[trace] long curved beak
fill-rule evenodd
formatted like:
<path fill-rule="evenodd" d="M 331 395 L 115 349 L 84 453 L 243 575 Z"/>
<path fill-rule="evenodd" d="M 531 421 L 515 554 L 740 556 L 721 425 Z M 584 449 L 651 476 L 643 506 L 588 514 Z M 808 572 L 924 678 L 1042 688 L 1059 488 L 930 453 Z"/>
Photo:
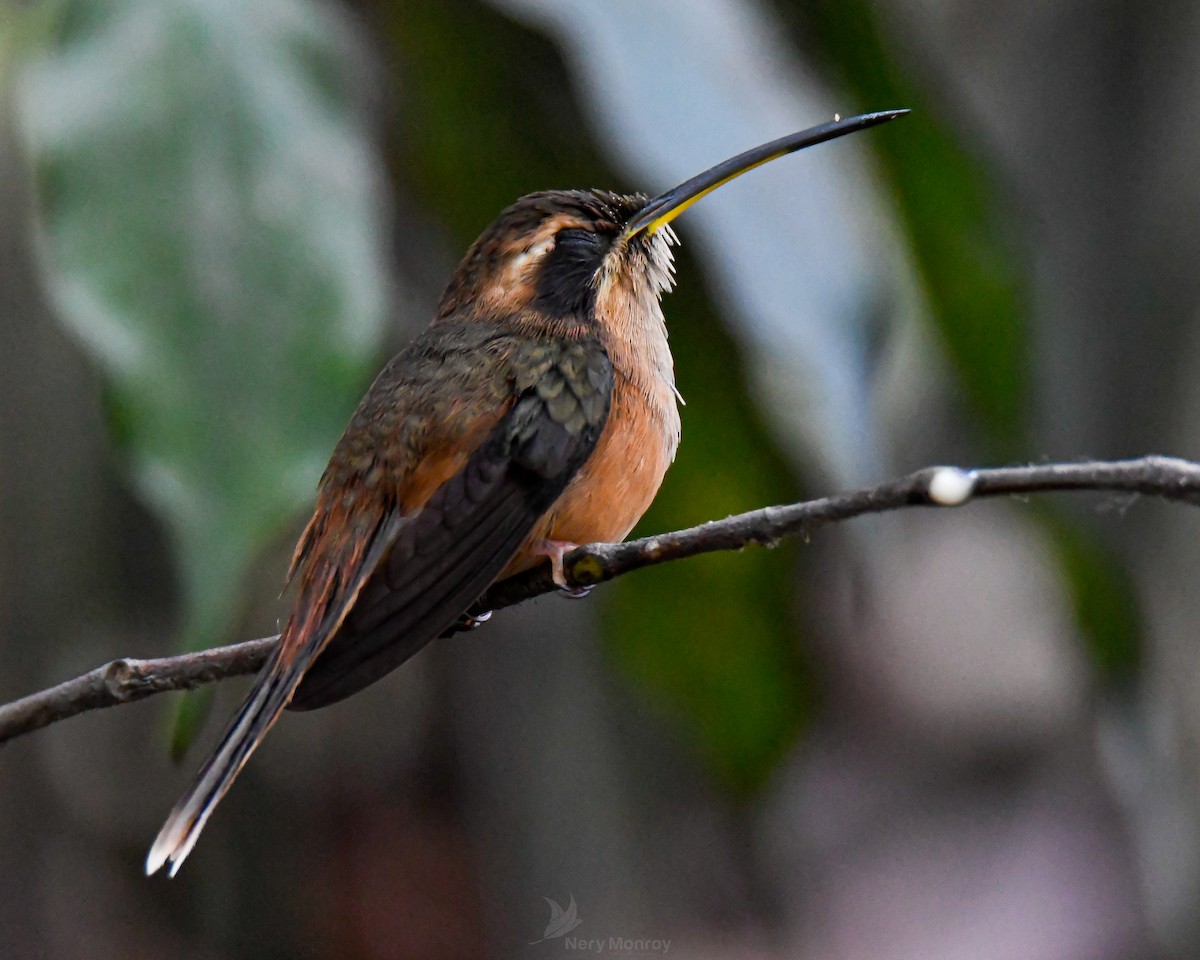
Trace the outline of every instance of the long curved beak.
<path fill-rule="evenodd" d="M 650 201 L 626 225 L 622 238 L 627 240 L 642 232 L 652 234 L 706 195 L 746 172 L 771 161 L 805 148 L 883 123 L 908 113 L 906 108 L 856 116 L 819 125 L 750 149 L 703 172 Z"/>

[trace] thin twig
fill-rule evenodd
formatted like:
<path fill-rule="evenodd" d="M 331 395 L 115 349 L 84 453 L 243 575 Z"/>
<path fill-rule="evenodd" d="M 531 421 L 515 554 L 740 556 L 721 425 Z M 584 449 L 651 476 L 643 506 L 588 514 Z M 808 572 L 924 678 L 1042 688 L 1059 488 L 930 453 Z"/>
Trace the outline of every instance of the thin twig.
<path fill-rule="evenodd" d="M 1176 458 L 1149 456 L 1123 461 L 1047 464 L 962 471 L 956 468 L 930 467 L 875 487 L 789 505 L 768 507 L 681 530 L 617 544 L 591 544 L 574 549 L 564 560 L 568 579 L 575 586 L 591 586 L 642 568 L 710 552 L 739 550 L 751 545 L 772 545 L 783 539 L 808 534 L 823 525 L 911 506 L 956 506 L 981 497 L 1044 492 L 1085 490 L 1136 493 L 1200 505 L 1200 464 Z M 147 660 L 120 658 L 76 678 L 0 707 L 0 743 L 86 711 L 132 702 L 162 692 L 189 689 L 226 678 L 258 672 L 278 639 L 274 636 L 188 654 Z M 475 612 L 505 608 L 556 590 L 547 569 L 540 567 L 493 585 L 473 608 Z"/>

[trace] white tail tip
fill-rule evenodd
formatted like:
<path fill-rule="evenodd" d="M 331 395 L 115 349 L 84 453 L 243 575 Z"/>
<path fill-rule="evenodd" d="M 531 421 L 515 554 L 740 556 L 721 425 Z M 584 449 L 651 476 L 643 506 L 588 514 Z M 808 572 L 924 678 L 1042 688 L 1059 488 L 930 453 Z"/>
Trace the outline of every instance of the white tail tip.
<path fill-rule="evenodd" d="M 160 870 L 170 857 L 171 846 L 160 833 L 148 853 L 145 864 L 145 872 L 147 876 L 153 875 Z"/>
<path fill-rule="evenodd" d="M 153 875 L 169 862 L 168 876 L 174 877 L 195 845 L 206 817 L 205 815 L 196 823 L 182 828 L 173 822 L 174 818 L 164 825 L 148 852 L 145 864 L 145 871 L 147 876 Z"/>

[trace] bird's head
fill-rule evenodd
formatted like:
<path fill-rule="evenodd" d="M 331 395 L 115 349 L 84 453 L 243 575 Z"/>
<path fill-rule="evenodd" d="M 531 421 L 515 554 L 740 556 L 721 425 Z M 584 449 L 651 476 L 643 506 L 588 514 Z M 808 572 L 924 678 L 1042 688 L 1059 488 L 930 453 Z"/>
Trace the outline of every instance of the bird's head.
<path fill-rule="evenodd" d="M 446 317 L 467 309 L 484 319 L 534 314 L 546 322 L 572 325 L 585 324 L 595 314 L 596 300 L 606 277 L 645 277 L 658 293 L 670 285 L 672 265 L 670 249 L 674 237 L 669 229 L 651 233 L 626 234 L 627 225 L 647 204 L 646 196 L 623 195 L 597 190 L 556 190 L 529 194 L 505 209 L 473 244 L 449 282 L 438 315 Z"/>
<path fill-rule="evenodd" d="M 673 267 L 671 246 L 676 240 L 669 223 L 699 199 L 747 171 L 797 150 L 890 120 L 908 111 L 894 110 L 837 120 L 756 147 L 713 167 L 653 199 L 640 194 L 623 195 L 597 190 L 559 190 L 528 194 L 504 210 L 471 247 L 450 280 L 439 309 L 439 320 L 466 314 L 477 319 L 534 326 L 567 334 L 584 332 L 613 313 L 648 308 L 656 314 L 658 297 L 671 286 Z"/>

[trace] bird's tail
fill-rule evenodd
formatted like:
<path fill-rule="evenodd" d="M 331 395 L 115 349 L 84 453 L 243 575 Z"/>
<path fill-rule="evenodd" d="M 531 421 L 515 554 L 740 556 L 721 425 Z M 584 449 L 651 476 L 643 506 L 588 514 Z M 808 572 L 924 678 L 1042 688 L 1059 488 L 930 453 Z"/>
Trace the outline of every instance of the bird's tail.
<path fill-rule="evenodd" d="M 165 821 L 146 858 L 146 872 L 151 875 L 169 862 L 169 875 L 174 876 L 194 846 L 210 815 L 291 699 L 309 667 L 340 626 L 366 580 L 391 545 L 404 518 L 397 513 L 389 513 L 356 525 L 337 515 L 331 520 L 318 510 L 297 547 L 297 564 L 305 570 L 295 608 L 275 649 L 217 747 Z"/>
<path fill-rule="evenodd" d="M 169 875 L 174 876 L 194 846 L 209 817 L 246 762 L 278 718 L 302 678 L 303 670 L 278 669 L 278 649 L 262 672 L 243 704 L 231 722 L 219 745 L 201 769 L 187 791 L 173 809 L 157 836 L 146 858 L 146 872 L 149 876 L 169 862 Z"/>

